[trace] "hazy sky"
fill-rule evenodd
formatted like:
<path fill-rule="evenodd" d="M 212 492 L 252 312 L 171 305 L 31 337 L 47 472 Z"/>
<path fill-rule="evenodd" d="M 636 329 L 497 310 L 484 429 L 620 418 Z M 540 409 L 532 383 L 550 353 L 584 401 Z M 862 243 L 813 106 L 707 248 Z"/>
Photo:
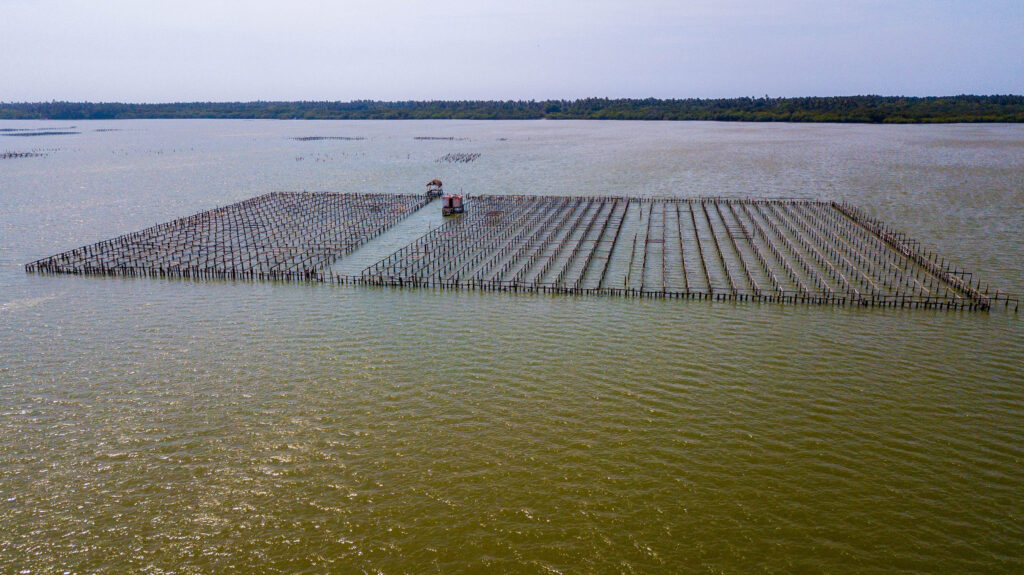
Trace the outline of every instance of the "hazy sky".
<path fill-rule="evenodd" d="M 0 101 L 82 100 L 113 101 L 431 99 L 535 99 L 591 97 L 706 97 L 880 94 L 884 95 L 1024 94 L 1024 0 L 790 0 L 600 1 L 517 0 L 501 3 L 484 0 L 288 2 L 195 0 L 158 2 L 118 0 L 67 1 L 0 0 Z"/>

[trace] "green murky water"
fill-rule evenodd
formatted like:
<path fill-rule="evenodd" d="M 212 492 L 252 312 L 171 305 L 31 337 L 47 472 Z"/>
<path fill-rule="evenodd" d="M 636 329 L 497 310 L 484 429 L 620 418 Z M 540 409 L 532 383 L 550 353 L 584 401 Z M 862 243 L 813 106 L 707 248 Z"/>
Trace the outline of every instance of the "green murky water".
<path fill-rule="evenodd" d="M 273 190 L 416 192 L 437 176 L 451 189 L 482 193 L 744 195 L 848 200 L 893 223 L 1000 287 L 1024 292 L 1024 126 L 828 126 L 689 123 L 128 121 L 122 122 L 7 122 L 8 127 L 75 126 L 82 134 L 0 139 L 0 152 L 47 148 L 48 156 L 0 161 L 0 573 L 591 572 L 848 572 L 1017 573 L 1024 567 L 1024 331 L 1017 315 L 403 290 L 238 282 L 196 282 L 26 275 L 20 265 L 59 251 Z M 471 164 L 436 162 L 447 153 L 481 153 Z M 294 136 L 350 136 L 366 140 L 294 141 Z"/>

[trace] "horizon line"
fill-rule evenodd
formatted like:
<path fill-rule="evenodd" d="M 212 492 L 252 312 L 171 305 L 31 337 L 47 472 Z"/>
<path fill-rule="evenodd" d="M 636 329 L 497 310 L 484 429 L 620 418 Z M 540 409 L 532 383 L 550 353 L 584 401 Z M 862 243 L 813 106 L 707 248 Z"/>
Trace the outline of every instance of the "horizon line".
<path fill-rule="evenodd" d="M 869 93 L 825 96 L 815 95 L 793 96 L 772 96 L 767 94 L 758 96 L 700 97 L 657 97 L 651 96 L 633 97 L 590 96 L 574 98 L 533 98 L 481 99 L 477 98 L 459 99 L 452 98 L 436 99 L 377 99 L 369 98 L 343 99 L 250 99 L 225 100 L 204 100 L 200 99 L 153 101 L 52 99 L 48 100 L 0 100 L 0 105 L 48 104 L 57 103 L 143 105 L 195 104 L 302 103 L 396 103 L 479 102 L 483 103 L 500 102 L 574 102 L 600 100 L 607 101 L 718 101 L 741 100 L 799 100 L 810 99 L 893 98 L 913 100 L 973 97 L 1024 97 L 1024 93 L 965 93 L 955 94 L 942 94 L 922 96 L 916 96 L 896 94 L 875 94 Z"/>

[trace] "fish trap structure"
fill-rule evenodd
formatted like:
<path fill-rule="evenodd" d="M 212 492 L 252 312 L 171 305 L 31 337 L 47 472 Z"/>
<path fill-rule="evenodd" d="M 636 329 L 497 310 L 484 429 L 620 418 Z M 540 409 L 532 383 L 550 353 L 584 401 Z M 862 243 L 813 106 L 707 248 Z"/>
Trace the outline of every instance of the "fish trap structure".
<path fill-rule="evenodd" d="M 427 201 L 425 197 L 399 194 L 364 194 L 275 192 L 82 247 L 28 264 L 26 268 L 29 272 L 196 278 L 315 280 L 337 260 L 423 206 Z"/>
<path fill-rule="evenodd" d="M 52 256 L 26 265 L 28 272 L 170 277 L 313 281 L 339 284 L 730 301 L 749 301 L 875 307 L 987 310 L 998 304 L 1017 310 L 1017 298 L 990 288 L 972 274 L 923 249 L 915 240 L 845 203 L 796 200 L 701 198 L 566 197 L 514 195 L 473 196 L 466 199 L 466 210 L 355 275 L 333 274 L 331 265 L 433 200 L 423 195 L 308 193 L 273 193 Z"/>
<path fill-rule="evenodd" d="M 425 235 L 363 271 L 357 282 L 380 285 L 576 294 L 600 294 L 641 297 L 753 301 L 881 307 L 987 310 L 998 301 L 1017 307 L 1017 300 L 999 291 L 991 293 L 971 274 L 920 248 L 919 244 L 849 205 L 813 201 L 706 198 L 684 199 L 642 199 L 623 197 L 474 196 L 467 201 L 467 214 Z M 347 282 L 348 278 L 335 277 L 332 281 Z"/>

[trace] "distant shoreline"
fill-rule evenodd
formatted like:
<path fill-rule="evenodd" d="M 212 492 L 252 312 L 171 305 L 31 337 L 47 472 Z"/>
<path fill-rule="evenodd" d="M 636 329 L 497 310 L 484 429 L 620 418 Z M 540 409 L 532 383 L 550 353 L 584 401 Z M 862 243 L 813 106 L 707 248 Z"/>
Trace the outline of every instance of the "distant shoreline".
<path fill-rule="evenodd" d="M 448 119 L 503 120 L 522 119 L 704 121 L 901 124 L 944 123 L 1024 123 L 1024 96 L 1015 95 L 924 97 L 869 96 L 840 97 L 695 99 L 618 99 L 592 98 L 575 100 L 513 101 L 401 101 L 393 102 L 362 100 L 348 102 L 296 101 L 142 103 L 44 102 L 0 103 L 0 120 L 217 119 Z"/>

